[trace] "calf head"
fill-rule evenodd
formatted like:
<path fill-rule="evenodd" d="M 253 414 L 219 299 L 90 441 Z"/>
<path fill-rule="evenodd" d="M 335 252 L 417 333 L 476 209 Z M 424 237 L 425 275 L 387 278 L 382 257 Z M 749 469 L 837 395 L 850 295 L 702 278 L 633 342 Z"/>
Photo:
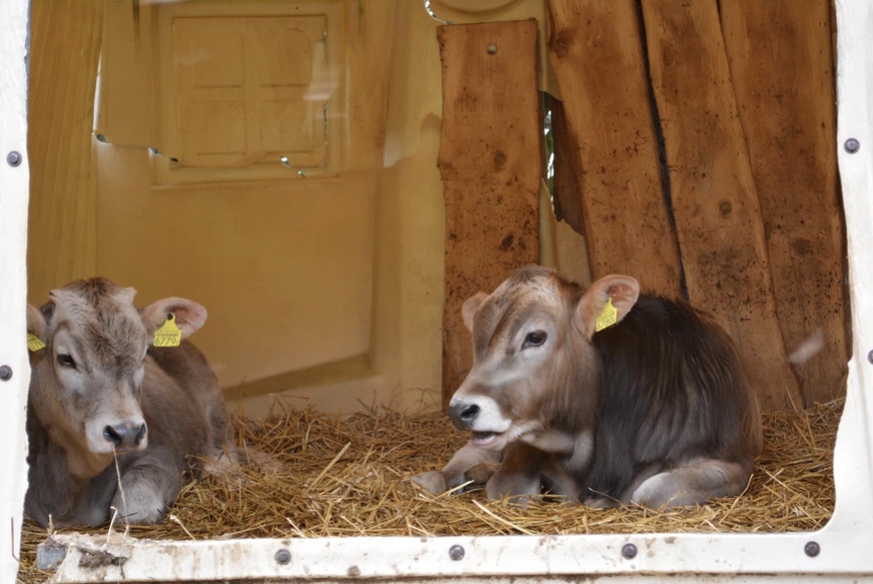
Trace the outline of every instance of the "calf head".
<path fill-rule="evenodd" d="M 207 312 L 200 304 L 177 298 L 170 298 L 156 302 L 139 311 L 133 304 L 136 289 L 119 287 L 105 279 L 92 279 L 74 283 L 50 293 L 50 301 L 40 309 L 28 305 L 28 330 L 47 344 L 44 349 L 32 353 L 31 362 L 33 371 L 30 392 L 31 411 L 48 432 L 51 439 L 66 450 L 68 463 L 73 473 L 84 478 L 95 475 L 109 463 L 114 453 L 145 449 L 148 442 L 148 429 L 141 409 L 139 396 L 145 373 L 146 354 L 157 330 L 172 313 L 184 339 L 205 323 Z"/>
<path fill-rule="evenodd" d="M 640 294 L 637 280 L 627 276 L 607 276 L 597 281 L 586 291 L 560 278 L 554 270 L 541 267 L 527 267 L 519 270 L 489 295 L 481 292 L 466 301 L 462 309 L 464 322 L 473 335 L 474 365 L 450 402 L 449 415 L 456 428 L 473 432 L 473 444 L 498 450 L 518 439 L 529 441 L 538 436 L 543 443 L 537 447 L 557 452 L 568 447 L 561 437 L 571 436 L 593 426 L 599 394 L 600 365 L 592 341 L 597 319 L 611 299 L 619 322 L 633 306 Z"/>

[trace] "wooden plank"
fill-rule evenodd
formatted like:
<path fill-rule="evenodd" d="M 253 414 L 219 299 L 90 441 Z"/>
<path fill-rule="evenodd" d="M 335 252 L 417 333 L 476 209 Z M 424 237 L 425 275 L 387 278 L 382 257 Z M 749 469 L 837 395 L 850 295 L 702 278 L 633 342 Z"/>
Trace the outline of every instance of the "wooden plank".
<path fill-rule="evenodd" d="M 789 365 L 777 318 L 760 209 L 725 53 L 716 0 L 702 0 L 681 3 L 670 0 L 642 0 L 652 80 L 662 123 L 672 187 L 672 202 L 690 303 L 710 313 L 735 339 L 750 380 L 765 407 L 802 406 L 797 380 Z"/>
<path fill-rule="evenodd" d="M 679 254 L 676 237 L 670 222 L 661 184 L 656 138 L 652 119 L 637 8 L 634 0 L 596 0 L 581 2 L 570 0 L 548 0 L 552 28 L 549 40 L 549 54 L 563 95 L 570 145 L 570 154 L 581 198 L 583 229 L 588 245 L 590 265 L 594 279 L 610 273 L 624 273 L 635 276 L 645 288 L 670 296 L 679 296 L 681 283 Z"/>
<path fill-rule="evenodd" d="M 443 67 L 443 123 L 438 166 L 443 180 L 446 206 L 445 301 L 443 324 L 443 397 L 446 404 L 472 365 L 471 337 L 463 325 L 461 307 L 464 301 L 480 290 L 492 291 L 517 268 L 538 261 L 538 213 L 541 172 L 541 129 L 536 78 L 537 24 L 533 21 L 441 26 L 437 33 Z M 487 47 L 493 43 L 497 53 L 489 53 Z"/>
<path fill-rule="evenodd" d="M 791 0 L 721 0 L 722 27 L 739 113 L 746 135 L 751 166 L 761 208 L 778 315 L 786 350 L 793 351 L 805 342 L 822 342 L 821 351 L 810 358 L 799 356 L 793 364 L 806 405 L 829 401 L 841 395 L 847 368 L 845 333 L 842 209 L 837 192 L 835 106 L 830 0 L 810 0 L 801 3 Z"/>
<path fill-rule="evenodd" d="M 93 275 L 96 265 L 96 195 L 92 180 L 92 133 L 97 72 L 103 28 L 104 1 L 42 0 L 32 3 L 31 52 L 28 137 L 31 168 L 28 262 L 28 281 L 31 298 L 42 302 L 47 291 L 77 278 Z"/>

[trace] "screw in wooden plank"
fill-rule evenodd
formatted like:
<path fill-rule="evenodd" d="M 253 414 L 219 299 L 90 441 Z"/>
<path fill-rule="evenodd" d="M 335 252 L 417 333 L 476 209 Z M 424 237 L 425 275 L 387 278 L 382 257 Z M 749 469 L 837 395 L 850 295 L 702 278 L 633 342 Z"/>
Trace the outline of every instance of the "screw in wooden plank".
<path fill-rule="evenodd" d="M 4 365 L 0 367 L 0 381 L 8 381 L 12 376 L 13 372 L 11 367 Z"/>
<path fill-rule="evenodd" d="M 459 545 L 454 545 L 450 547 L 449 554 L 450 558 L 454 561 L 459 561 L 465 557 L 465 551 L 463 547 Z"/>
<path fill-rule="evenodd" d="M 637 556 L 638 551 L 636 546 L 631 543 L 626 543 L 622 548 L 621 552 L 623 557 L 627 559 L 632 559 Z"/>
<path fill-rule="evenodd" d="M 497 53 L 498 49 L 497 45 L 494 43 L 489 43 L 487 46 L 487 53 L 493 55 Z"/>
<path fill-rule="evenodd" d="M 811 541 L 805 544 L 804 549 L 806 555 L 812 558 L 818 556 L 820 552 L 820 546 L 816 541 Z"/>
<path fill-rule="evenodd" d="M 16 167 L 20 165 L 22 161 L 22 157 L 20 153 L 16 151 L 12 151 L 7 154 L 6 160 L 8 164 L 13 167 Z"/>
<path fill-rule="evenodd" d="M 848 153 L 853 154 L 858 152 L 860 148 L 860 144 L 858 140 L 854 138 L 850 138 L 845 141 L 844 146 L 845 149 Z"/>

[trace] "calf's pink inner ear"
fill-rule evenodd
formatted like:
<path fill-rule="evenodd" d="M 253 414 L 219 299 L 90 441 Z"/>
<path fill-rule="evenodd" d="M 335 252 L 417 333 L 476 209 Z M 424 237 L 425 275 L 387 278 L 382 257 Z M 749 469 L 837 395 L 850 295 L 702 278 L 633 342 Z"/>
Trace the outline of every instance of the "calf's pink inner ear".
<path fill-rule="evenodd" d="M 463 321 L 467 329 L 472 332 L 474 319 L 476 313 L 488 296 L 488 294 L 483 292 L 478 292 L 477 294 L 465 301 L 462 307 L 462 313 Z"/>
<path fill-rule="evenodd" d="M 579 301 L 579 309 L 583 330 L 589 338 L 593 336 L 597 317 L 601 314 L 610 299 L 617 312 L 617 322 L 621 321 L 632 308 L 639 297 L 639 283 L 634 277 L 621 275 L 610 275 L 599 279 L 592 285 Z"/>
<path fill-rule="evenodd" d="M 142 312 L 142 318 L 150 336 L 167 321 L 169 313 L 174 315 L 176 326 L 181 330 L 183 340 L 201 328 L 207 319 L 207 311 L 202 305 L 186 299 L 178 298 L 167 298 L 148 305 Z"/>
<path fill-rule="evenodd" d="M 45 320 L 40 310 L 32 305 L 28 304 L 26 313 L 27 329 L 30 333 L 38 337 L 42 337 L 43 333 L 45 332 L 46 324 Z"/>

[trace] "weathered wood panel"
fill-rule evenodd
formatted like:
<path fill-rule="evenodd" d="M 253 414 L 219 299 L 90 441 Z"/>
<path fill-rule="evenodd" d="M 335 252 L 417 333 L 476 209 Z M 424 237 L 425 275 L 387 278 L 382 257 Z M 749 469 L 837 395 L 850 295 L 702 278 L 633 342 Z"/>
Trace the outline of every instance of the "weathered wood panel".
<path fill-rule="evenodd" d="M 40 0 L 32 3 L 28 146 L 31 173 L 28 257 L 28 281 L 31 298 L 42 302 L 48 290 L 93 273 L 96 266 L 96 193 L 92 179 L 92 134 L 96 81 L 103 27 L 104 1 Z"/>
<path fill-rule="evenodd" d="M 843 233 L 840 202 L 837 194 L 835 109 L 830 0 L 810 0 L 799 3 L 793 0 L 721 0 L 722 27 L 739 113 L 745 130 L 752 169 L 763 219 L 778 314 L 786 350 L 793 351 L 806 342 L 821 346 L 821 351 L 813 356 L 799 354 L 792 361 L 807 406 L 816 401 L 829 401 L 840 395 L 847 369 L 844 302 Z"/>
<path fill-rule="evenodd" d="M 789 365 L 777 318 L 760 209 L 725 53 L 716 0 L 700 0 L 682 3 L 671 0 L 642 0 L 652 80 L 661 118 L 672 187 L 672 202 L 690 302 L 710 314 L 729 331 L 736 342 L 749 377 L 765 407 L 802 406 L 797 380 Z"/>
<path fill-rule="evenodd" d="M 446 211 L 445 302 L 443 325 L 443 396 L 446 404 L 472 365 L 471 338 L 462 321 L 461 306 L 465 300 L 480 290 L 491 291 L 517 268 L 538 261 L 538 213 L 541 170 L 541 131 L 536 80 L 537 25 L 534 21 L 442 26 L 438 32 L 443 71 L 443 119 L 439 166 L 444 185 Z M 497 48 L 493 54 L 488 51 L 489 44 Z"/>
<path fill-rule="evenodd" d="M 610 273 L 624 273 L 635 276 L 645 288 L 671 296 L 680 295 L 680 264 L 676 236 L 670 223 L 662 189 L 655 133 L 651 112 L 637 7 L 634 0 L 596 0 L 581 2 L 570 0 L 548 0 L 552 26 L 549 41 L 549 53 L 561 90 L 569 133 L 570 151 L 582 207 L 583 229 L 588 245 L 589 261 L 594 279 Z"/>

